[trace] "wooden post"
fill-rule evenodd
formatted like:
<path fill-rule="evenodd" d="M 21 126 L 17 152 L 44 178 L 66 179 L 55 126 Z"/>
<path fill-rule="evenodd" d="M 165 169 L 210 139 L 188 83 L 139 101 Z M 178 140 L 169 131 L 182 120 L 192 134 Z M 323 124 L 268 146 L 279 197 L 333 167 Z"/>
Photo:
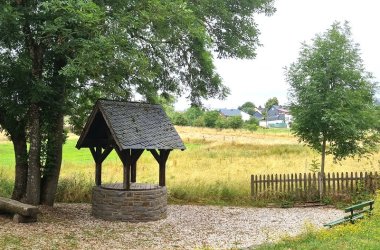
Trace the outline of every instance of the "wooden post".
<path fill-rule="evenodd" d="M 95 182 L 96 186 L 101 186 L 102 181 L 101 178 L 102 167 L 102 163 L 113 149 L 112 147 L 108 147 L 103 151 L 102 152 L 102 147 L 98 146 L 96 148 L 92 147 L 90 147 L 90 150 L 94 160 L 96 164 L 95 175 Z"/>
<path fill-rule="evenodd" d="M 303 174 L 299 173 L 299 184 L 300 194 L 300 198 L 301 198 L 303 194 L 302 189 L 303 191 L 302 184 L 302 175 Z"/>
<path fill-rule="evenodd" d="M 262 192 L 262 177 L 263 176 L 259 175 L 259 189 L 260 195 Z"/>
<path fill-rule="evenodd" d="M 294 190 L 294 182 L 293 184 L 294 180 L 293 173 L 291 175 L 291 191 L 293 194 Z"/>
<path fill-rule="evenodd" d="M 331 191 L 331 185 L 330 180 L 331 182 L 330 173 L 328 173 L 327 176 L 327 180 L 325 178 L 325 183 L 327 181 L 327 184 L 326 193 L 329 193 L 330 195 Z"/>
<path fill-rule="evenodd" d="M 159 186 L 165 186 L 166 184 L 166 180 L 165 182 L 166 176 L 166 162 L 170 153 L 171 150 L 161 149 L 159 150 L 160 154 L 158 154 L 156 150 L 152 149 L 153 150 L 149 150 L 152 154 L 156 160 L 159 164 Z"/>
<path fill-rule="evenodd" d="M 129 149 L 125 150 L 123 150 L 122 153 L 124 157 L 123 170 L 123 188 L 126 190 L 130 190 L 130 178 L 131 160 L 131 150 Z"/>
<path fill-rule="evenodd" d="M 126 190 L 130 190 L 130 181 L 131 165 L 132 161 L 131 156 L 131 149 L 126 149 L 121 151 L 117 148 L 115 148 L 118 155 L 123 164 L 123 189 Z"/>
<path fill-rule="evenodd" d="M 251 197 L 254 197 L 254 175 L 251 175 Z"/>
<path fill-rule="evenodd" d="M 132 149 L 131 152 L 131 182 L 135 183 L 136 181 L 136 174 L 137 162 L 140 157 L 144 151 L 144 149 Z"/>
<path fill-rule="evenodd" d="M 336 194 L 335 181 L 336 183 L 335 174 L 333 171 L 332 176 L 332 186 L 334 196 Z"/>
<path fill-rule="evenodd" d="M 275 191 L 278 196 L 278 176 L 279 175 L 275 174 Z"/>
<path fill-rule="evenodd" d="M 255 195 L 257 198 L 258 194 L 258 175 L 255 175 Z"/>

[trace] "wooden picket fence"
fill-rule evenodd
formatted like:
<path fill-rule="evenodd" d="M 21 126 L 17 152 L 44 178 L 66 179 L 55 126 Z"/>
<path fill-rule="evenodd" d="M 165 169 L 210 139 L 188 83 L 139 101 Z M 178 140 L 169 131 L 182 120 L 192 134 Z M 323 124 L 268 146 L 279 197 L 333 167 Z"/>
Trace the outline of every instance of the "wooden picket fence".
<path fill-rule="evenodd" d="M 251 194 L 254 199 L 265 198 L 273 198 L 286 195 L 291 195 L 295 200 L 312 201 L 317 200 L 319 196 L 319 192 L 320 188 L 319 183 L 319 179 L 320 173 L 299 173 L 297 174 L 282 174 L 260 175 L 251 175 Z M 343 173 L 326 173 L 323 183 L 325 194 L 335 196 L 356 194 L 359 192 L 367 192 L 374 193 L 380 186 L 380 178 L 377 172 L 352 172 L 350 173 L 347 172 Z"/>

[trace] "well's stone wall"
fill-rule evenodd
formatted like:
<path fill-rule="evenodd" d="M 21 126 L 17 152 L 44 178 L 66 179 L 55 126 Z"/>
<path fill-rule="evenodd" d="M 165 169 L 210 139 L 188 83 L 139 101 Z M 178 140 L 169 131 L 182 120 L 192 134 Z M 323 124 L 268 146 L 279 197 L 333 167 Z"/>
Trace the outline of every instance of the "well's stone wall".
<path fill-rule="evenodd" d="M 157 187 L 153 189 L 127 190 L 106 189 L 101 187 L 95 186 L 92 193 L 92 213 L 94 217 L 112 221 L 116 221 L 139 222 L 160 220 L 166 218 L 167 214 L 167 191 L 166 187 Z"/>

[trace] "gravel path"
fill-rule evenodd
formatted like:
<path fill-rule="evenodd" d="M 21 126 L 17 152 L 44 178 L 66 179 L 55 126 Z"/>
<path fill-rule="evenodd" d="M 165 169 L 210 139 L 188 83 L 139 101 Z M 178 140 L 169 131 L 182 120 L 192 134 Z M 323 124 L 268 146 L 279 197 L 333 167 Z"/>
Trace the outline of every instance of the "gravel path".
<path fill-rule="evenodd" d="M 191 249 L 203 247 L 210 247 L 214 249 L 242 248 L 258 245 L 268 241 L 275 241 L 286 235 L 295 235 L 301 233 L 307 223 L 319 228 L 325 223 L 343 216 L 343 212 L 336 209 L 319 207 L 307 208 L 250 208 L 184 205 L 168 205 L 168 218 L 160 221 L 144 223 L 109 222 L 93 218 L 90 214 L 92 205 L 86 204 L 56 204 L 55 208 L 42 208 L 43 212 L 39 218 L 39 222 L 31 224 L 15 224 L 8 218 L 0 215 L 0 242 L 5 239 L 11 239 L 23 248 L 32 249 L 119 249 Z"/>

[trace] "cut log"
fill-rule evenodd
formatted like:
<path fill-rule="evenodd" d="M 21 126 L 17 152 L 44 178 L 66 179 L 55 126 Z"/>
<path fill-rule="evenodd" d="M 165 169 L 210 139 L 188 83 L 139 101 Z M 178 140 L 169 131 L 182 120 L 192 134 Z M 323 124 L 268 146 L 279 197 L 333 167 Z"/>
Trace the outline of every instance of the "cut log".
<path fill-rule="evenodd" d="M 18 223 L 22 223 L 33 222 L 37 221 L 37 216 L 40 212 L 38 207 L 27 204 L 14 200 L 8 198 L 0 197 L 0 212 L 5 212 L 15 214 L 13 218 L 14 221 Z"/>

